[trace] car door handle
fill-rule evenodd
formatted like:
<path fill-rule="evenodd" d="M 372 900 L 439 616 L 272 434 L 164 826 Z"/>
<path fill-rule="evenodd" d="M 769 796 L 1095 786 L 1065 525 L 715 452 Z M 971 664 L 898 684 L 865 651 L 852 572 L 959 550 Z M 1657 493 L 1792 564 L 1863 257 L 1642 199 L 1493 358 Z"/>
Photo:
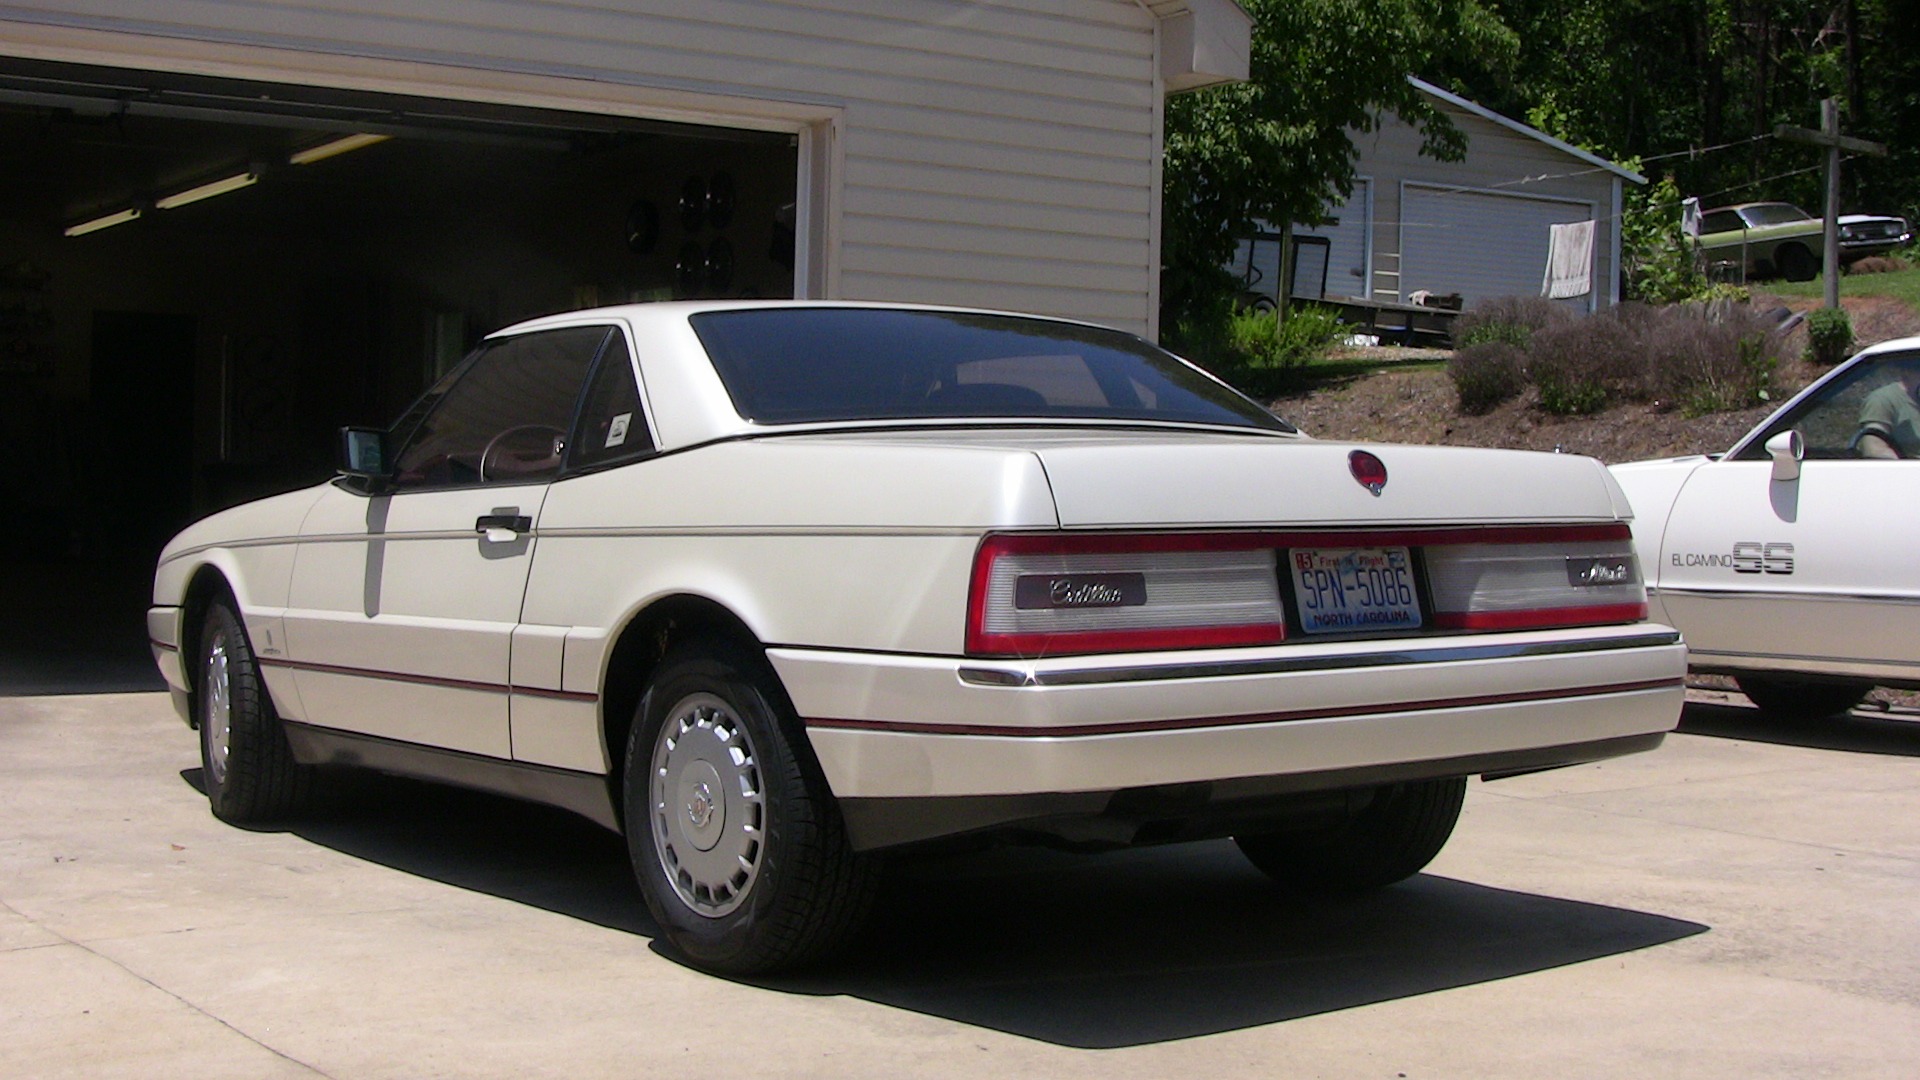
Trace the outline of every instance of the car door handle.
<path fill-rule="evenodd" d="M 532 519 L 528 516 L 509 513 L 482 514 L 476 519 L 474 531 L 488 541 L 496 543 L 509 543 L 532 529 Z"/>

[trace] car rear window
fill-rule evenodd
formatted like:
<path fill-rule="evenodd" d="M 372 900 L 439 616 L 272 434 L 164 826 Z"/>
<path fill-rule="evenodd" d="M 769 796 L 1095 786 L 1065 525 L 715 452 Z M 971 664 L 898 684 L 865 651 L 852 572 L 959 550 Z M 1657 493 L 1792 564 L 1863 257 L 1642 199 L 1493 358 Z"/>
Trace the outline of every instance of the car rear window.
<path fill-rule="evenodd" d="M 1009 315 L 869 309 L 801 308 L 703 312 L 690 320 L 741 416 L 761 423 L 798 423 L 877 419 L 1005 418 L 1020 419 L 1076 418 L 1189 422 L 1288 431 L 1295 429 L 1257 404 L 1177 358 L 1133 336 L 1106 329 Z"/>

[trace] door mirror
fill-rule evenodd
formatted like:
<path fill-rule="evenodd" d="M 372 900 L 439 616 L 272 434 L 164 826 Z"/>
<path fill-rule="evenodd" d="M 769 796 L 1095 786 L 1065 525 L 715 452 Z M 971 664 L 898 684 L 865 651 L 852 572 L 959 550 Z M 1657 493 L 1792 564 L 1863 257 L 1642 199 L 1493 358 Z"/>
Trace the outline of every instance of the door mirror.
<path fill-rule="evenodd" d="M 1776 481 L 1792 481 L 1798 479 L 1805 454 L 1804 440 L 1799 430 L 1791 429 L 1774 435 L 1765 442 L 1764 447 L 1772 461 L 1771 480 Z"/>
<path fill-rule="evenodd" d="M 385 486 L 393 478 L 387 452 L 385 432 L 375 428 L 343 427 L 341 431 L 339 471 L 349 478 L 361 480 L 369 490 Z"/>

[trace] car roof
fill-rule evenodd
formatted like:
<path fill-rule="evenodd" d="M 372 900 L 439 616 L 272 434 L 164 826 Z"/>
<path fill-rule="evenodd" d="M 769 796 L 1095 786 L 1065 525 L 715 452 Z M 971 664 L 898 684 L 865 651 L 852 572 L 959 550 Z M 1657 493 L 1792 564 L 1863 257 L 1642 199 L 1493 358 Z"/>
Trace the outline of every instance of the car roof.
<path fill-rule="evenodd" d="M 663 320 L 684 321 L 692 315 L 714 311 L 817 308 L 847 310 L 910 311 L 1009 316 L 1073 325 L 1113 329 L 1089 322 L 1028 313 L 979 308 L 869 301 L 764 299 L 710 299 L 642 302 L 582 309 L 532 318 L 507 326 L 488 334 L 487 338 L 511 336 L 536 330 L 569 326 L 598 321 L 623 320 L 636 324 L 658 322 Z"/>

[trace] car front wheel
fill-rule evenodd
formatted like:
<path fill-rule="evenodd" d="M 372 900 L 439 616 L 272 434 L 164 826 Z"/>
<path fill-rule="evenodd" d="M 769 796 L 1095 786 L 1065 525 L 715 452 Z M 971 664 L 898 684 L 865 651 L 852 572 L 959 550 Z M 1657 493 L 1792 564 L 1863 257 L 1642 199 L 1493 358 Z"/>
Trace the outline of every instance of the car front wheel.
<path fill-rule="evenodd" d="M 1254 865 L 1287 890 L 1307 894 L 1352 894 L 1381 888 L 1417 874 L 1439 853 L 1453 830 L 1464 799 L 1466 777 L 1386 785 L 1356 795 L 1356 805 L 1339 824 L 1234 837 L 1237 845 Z"/>
<path fill-rule="evenodd" d="M 631 861 L 651 913 L 668 940 L 696 966 L 727 974 L 764 973 L 823 959 L 854 933 L 871 906 L 877 882 L 875 860 L 853 853 L 826 783 L 805 747 L 800 728 L 763 659 L 740 647 L 709 643 L 674 649 L 663 659 L 639 706 L 626 751 L 624 785 L 625 826 Z"/>
<path fill-rule="evenodd" d="M 1775 719 L 1804 721 L 1823 718 L 1847 711 L 1859 704 L 1873 688 L 1871 683 L 1840 681 L 1803 681 L 1773 677 L 1739 676 L 1735 681 L 1739 688 L 1763 714 Z"/>
<path fill-rule="evenodd" d="M 285 818 L 305 807 L 313 788 L 313 769 L 296 762 L 282 724 L 274 710 L 241 619 L 229 600 L 221 599 L 210 606 L 203 625 L 196 677 L 196 717 L 200 733 L 203 785 L 214 815 L 228 822 L 247 823 Z"/>

